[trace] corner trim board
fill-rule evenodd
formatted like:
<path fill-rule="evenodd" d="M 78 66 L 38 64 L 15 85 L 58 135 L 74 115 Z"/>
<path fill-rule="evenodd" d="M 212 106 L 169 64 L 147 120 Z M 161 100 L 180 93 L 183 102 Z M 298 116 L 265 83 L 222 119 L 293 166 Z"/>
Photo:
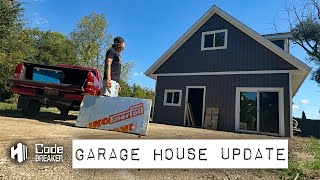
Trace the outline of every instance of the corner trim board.
<path fill-rule="evenodd" d="M 292 115 L 293 111 L 292 106 L 293 106 L 293 102 L 292 98 L 293 100 L 292 91 L 292 75 L 291 73 L 287 74 L 289 75 L 289 101 L 290 109 L 289 107 L 290 113 L 290 117 L 289 115 L 290 119 L 289 121 L 290 125 L 290 138 L 294 137 L 293 136 L 293 113 Z"/>

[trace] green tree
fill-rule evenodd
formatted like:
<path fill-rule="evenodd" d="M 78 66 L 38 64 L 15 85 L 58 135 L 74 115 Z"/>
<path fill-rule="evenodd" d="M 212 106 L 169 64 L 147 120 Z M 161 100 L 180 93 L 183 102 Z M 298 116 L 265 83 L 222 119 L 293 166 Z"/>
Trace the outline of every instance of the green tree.
<path fill-rule="evenodd" d="M 22 23 L 21 18 L 23 9 L 20 2 L 13 0 L 0 0 L 0 101 L 10 96 L 9 86 L 10 88 L 9 78 L 13 76 L 14 71 L 14 67 L 15 67 L 17 63 L 21 62 L 25 56 L 25 52 L 23 51 L 24 37 L 22 30 Z"/>
<path fill-rule="evenodd" d="M 112 36 L 107 31 L 108 24 L 106 19 L 103 14 L 92 13 L 89 15 L 84 17 L 78 22 L 77 27 L 70 33 L 70 37 L 71 41 L 75 44 L 77 52 L 79 59 L 79 65 L 93 67 L 97 68 L 101 72 L 102 76 L 104 72 L 104 67 L 105 53 L 112 43 Z M 128 82 L 130 77 L 131 71 L 134 65 L 132 62 L 125 62 L 127 63 L 121 62 L 123 63 L 122 67 L 121 78 L 124 82 Z"/>
<path fill-rule="evenodd" d="M 121 89 L 120 93 L 119 91 L 119 96 L 124 97 L 131 97 L 132 93 L 132 90 L 130 86 L 126 81 L 120 80 L 119 85 L 120 83 Z"/>
<path fill-rule="evenodd" d="M 90 13 L 92 14 L 84 17 L 78 22 L 77 27 L 70 33 L 70 37 L 72 41 L 76 46 L 78 56 L 80 59 L 80 65 L 98 68 L 102 73 L 103 69 L 104 57 L 105 50 L 111 43 L 111 35 L 107 32 L 107 28 L 108 24 L 106 19 L 103 14 Z"/>
<path fill-rule="evenodd" d="M 130 78 L 132 71 L 133 66 L 134 68 L 134 63 L 132 62 L 125 62 L 127 63 L 123 63 L 121 69 L 121 75 L 120 79 L 125 82 L 129 82 L 128 81 Z"/>
<path fill-rule="evenodd" d="M 305 112 L 303 110 L 302 115 L 302 120 L 306 120 L 307 119 L 306 116 Z"/>
<path fill-rule="evenodd" d="M 300 46 L 307 52 L 308 58 L 310 61 L 315 63 L 317 67 L 313 73 L 312 77 L 320 86 L 320 6 L 318 0 L 306 0 L 301 3 L 296 3 L 286 4 L 285 8 L 287 13 L 288 18 L 291 32 L 292 32 L 292 41 Z"/>
<path fill-rule="evenodd" d="M 26 61 L 36 63 L 44 64 L 48 65 L 65 64 L 71 64 L 76 65 L 78 64 L 77 59 L 76 46 L 64 35 L 58 32 L 46 31 L 41 31 L 37 29 L 28 29 L 30 30 L 25 30 L 31 45 L 32 49 L 26 58 Z"/>
<path fill-rule="evenodd" d="M 147 99 L 151 99 L 152 101 L 152 108 L 154 105 L 154 100 L 155 92 L 151 89 L 145 88 L 145 97 L 143 98 Z"/>
<path fill-rule="evenodd" d="M 134 83 L 131 87 L 132 91 L 132 95 L 130 96 L 138 98 L 150 99 L 153 99 L 154 95 L 154 91 L 150 89 L 146 88 L 142 88 L 141 86 Z"/>
<path fill-rule="evenodd" d="M 140 98 L 144 98 L 145 97 L 145 93 L 144 89 L 140 86 L 134 83 L 132 86 L 132 97 Z"/>

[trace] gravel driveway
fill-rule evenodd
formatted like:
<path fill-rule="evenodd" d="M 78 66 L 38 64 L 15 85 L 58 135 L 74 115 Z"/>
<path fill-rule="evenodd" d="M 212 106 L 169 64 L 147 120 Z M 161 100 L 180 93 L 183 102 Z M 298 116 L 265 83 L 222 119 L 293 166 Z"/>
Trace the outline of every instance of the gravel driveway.
<path fill-rule="evenodd" d="M 179 139 L 228 139 L 232 138 L 241 139 L 249 139 L 274 138 L 274 137 L 233 133 L 192 128 L 165 125 L 150 123 L 147 136 L 141 137 L 131 134 L 121 133 L 108 131 L 74 127 L 76 117 L 71 116 L 70 120 L 61 121 L 55 113 L 41 113 L 37 119 L 27 119 L 20 116 L 22 115 L 0 116 L 0 179 L 261 179 L 278 178 L 272 171 L 240 170 L 110 170 L 106 169 L 102 170 L 73 170 L 71 163 L 71 145 L 72 139 L 134 139 L 139 138 L 162 139 L 170 138 Z M 18 141 L 27 144 L 43 143 L 46 144 L 56 144 L 64 146 L 64 163 L 39 163 L 31 159 L 21 164 L 16 163 L 10 159 L 9 151 L 11 146 L 15 145 Z M 34 152 L 34 147 L 30 146 L 28 152 Z"/>

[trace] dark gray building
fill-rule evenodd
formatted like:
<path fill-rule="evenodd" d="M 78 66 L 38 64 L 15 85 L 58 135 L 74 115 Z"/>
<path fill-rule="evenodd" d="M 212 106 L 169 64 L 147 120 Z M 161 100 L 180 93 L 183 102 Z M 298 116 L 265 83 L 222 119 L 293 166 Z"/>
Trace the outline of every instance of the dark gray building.
<path fill-rule="evenodd" d="M 292 136 L 292 98 L 312 69 L 289 53 L 289 43 L 290 33 L 272 34 L 262 36 L 216 6 L 214 6 L 203 16 L 168 50 L 145 72 L 146 75 L 156 80 L 156 91 L 153 118 L 153 122 L 176 125 L 186 126 L 186 102 L 190 103 L 197 127 L 204 127 L 205 109 L 210 106 L 220 108 L 218 130 L 267 134 L 281 136 Z"/>

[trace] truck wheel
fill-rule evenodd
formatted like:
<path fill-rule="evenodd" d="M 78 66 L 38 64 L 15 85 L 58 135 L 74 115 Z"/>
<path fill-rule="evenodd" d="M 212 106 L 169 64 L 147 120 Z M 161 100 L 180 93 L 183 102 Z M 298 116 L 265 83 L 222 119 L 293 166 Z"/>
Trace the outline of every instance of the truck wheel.
<path fill-rule="evenodd" d="M 31 100 L 23 107 L 22 108 L 22 113 L 25 115 L 34 117 L 39 113 L 41 106 L 40 102 L 36 100 Z"/>
<path fill-rule="evenodd" d="M 29 116 L 29 114 L 28 107 L 22 107 L 21 110 L 23 115 L 28 116 Z"/>
<path fill-rule="evenodd" d="M 68 109 L 64 109 L 66 108 L 62 109 L 58 109 L 60 110 L 60 115 L 63 120 L 67 119 L 68 115 L 70 110 Z"/>

